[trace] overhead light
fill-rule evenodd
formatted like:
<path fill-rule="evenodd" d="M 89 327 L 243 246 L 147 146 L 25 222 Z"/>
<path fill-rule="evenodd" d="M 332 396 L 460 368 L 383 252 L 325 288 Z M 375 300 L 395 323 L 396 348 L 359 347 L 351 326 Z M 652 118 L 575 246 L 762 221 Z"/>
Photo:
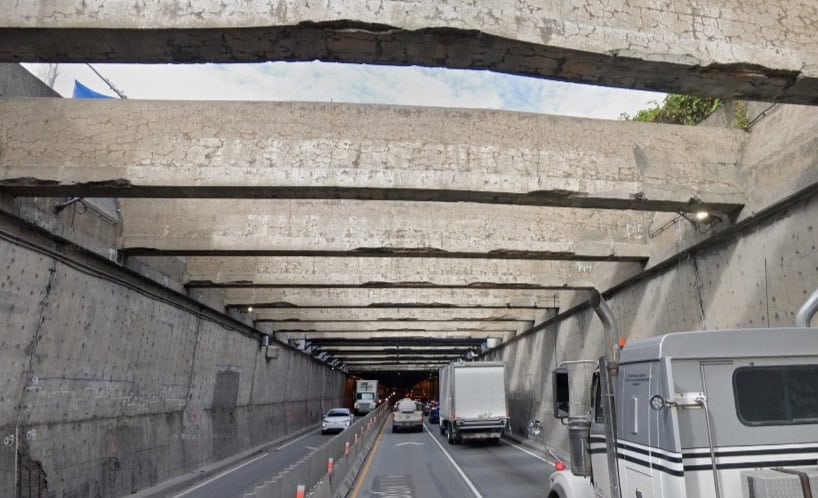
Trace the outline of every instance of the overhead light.
<path fill-rule="evenodd" d="M 253 311 L 253 307 L 248 307 L 247 310 L 248 312 L 252 312 Z"/>
<path fill-rule="evenodd" d="M 709 218 L 710 214 L 706 211 L 699 211 L 695 213 L 695 219 L 698 221 L 704 221 Z"/>

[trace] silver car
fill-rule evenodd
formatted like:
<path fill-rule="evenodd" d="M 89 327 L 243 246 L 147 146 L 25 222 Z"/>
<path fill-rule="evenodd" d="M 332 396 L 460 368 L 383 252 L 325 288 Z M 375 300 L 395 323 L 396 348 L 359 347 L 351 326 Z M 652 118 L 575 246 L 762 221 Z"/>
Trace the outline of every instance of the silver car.
<path fill-rule="evenodd" d="M 326 434 L 329 432 L 342 432 L 353 423 L 353 416 L 350 410 L 346 408 L 334 408 L 329 410 L 322 420 L 322 434 Z"/>

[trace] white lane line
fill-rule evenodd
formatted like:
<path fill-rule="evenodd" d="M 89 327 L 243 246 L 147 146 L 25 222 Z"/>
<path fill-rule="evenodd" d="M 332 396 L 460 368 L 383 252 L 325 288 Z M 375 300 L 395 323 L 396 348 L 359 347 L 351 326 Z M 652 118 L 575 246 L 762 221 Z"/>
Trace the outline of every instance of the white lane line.
<path fill-rule="evenodd" d="M 471 481 L 460 467 L 442 445 L 434 436 L 428 426 L 424 423 L 425 432 L 439 448 L 447 458 L 464 481 L 468 486 L 476 498 L 483 498 L 482 496 Z"/>
<path fill-rule="evenodd" d="M 310 431 L 303 435 L 284 444 L 275 448 L 274 451 L 278 451 L 291 445 L 309 436 L 316 434 L 316 432 L 314 431 Z"/>
<path fill-rule="evenodd" d="M 304 448 L 313 451 L 311 450 L 315 450 L 317 449 L 316 447 L 306 446 Z"/>
<path fill-rule="evenodd" d="M 502 440 L 504 444 L 507 444 L 511 446 L 516 448 L 521 451 L 548 464 L 553 464 L 550 462 L 545 458 L 517 444 L 511 442 L 507 440 Z"/>
<path fill-rule="evenodd" d="M 256 457 L 241 464 L 226 471 L 203 482 L 181 493 L 174 495 L 174 498 L 178 498 L 185 495 L 190 493 L 208 484 L 253 462 L 269 455 L 269 453 L 264 453 Z"/>

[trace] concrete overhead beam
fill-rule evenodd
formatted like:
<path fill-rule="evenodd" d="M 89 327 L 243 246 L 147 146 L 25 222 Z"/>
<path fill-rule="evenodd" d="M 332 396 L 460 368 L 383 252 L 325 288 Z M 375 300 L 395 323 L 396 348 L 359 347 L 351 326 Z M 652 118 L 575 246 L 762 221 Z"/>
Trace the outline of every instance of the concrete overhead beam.
<path fill-rule="evenodd" d="M 518 325 L 528 323 L 527 321 L 506 321 L 500 322 L 476 321 L 391 321 L 387 320 L 375 322 L 306 322 L 302 321 L 284 322 L 276 322 L 274 332 L 279 333 L 310 332 L 339 332 L 362 333 L 377 331 L 378 332 L 399 332 L 452 331 L 488 333 L 505 333 L 515 331 Z"/>
<path fill-rule="evenodd" d="M 418 343 L 423 344 L 428 340 L 430 345 L 437 344 L 436 340 L 441 339 L 462 340 L 464 344 L 470 344 L 473 339 L 479 344 L 489 338 L 499 338 L 504 339 L 514 335 L 514 331 L 503 330 L 499 331 L 478 331 L 426 330 L 422 331 L 412 330 L 394 330 L 392 331 L 331 331 L 309 332 L 274 332 L 274 336 L 279 340 L 285 342 L 292 339 L 325 340 L 339 341 L 345 344 L 353 344 L 353 340 L 365 341 L 371 344 L 413 344 Z"/>
<path fill-rule="evenodd" d="M 104 62 L 169 62 L 306 61 L 317 60 L 362 63 L 484 69 L 520 75 L 693 94 L 811 104 L 818 103 L 818 55 L 815 26 L 818 16 L 810 0 L 782 0 L 778 2 L 727 2 L 705 3 L 687 0 L 664 3 L 593 0 L 573 6 L 557 0 L 522 0 L 500 5 L 490 0 L 449 3 L 426 0 L 410 3 L 391 1 L 366 3 L 353 1 L 303 2 L 299 0 L 227 2 L 196 0 L 182 3 L 165 0 L 87 0 L 78 5 L 74 0 L 33 0 L 7 3 L 0 14 L 0 61 Z"/>
<path fill-rule="evenodd" d="M 392 308 L 332 309 L 304 309 L 294 308 L 254 309 L 253 314 L 255 321 L 276 322 L 294 321 L 315 322 L 337 322 L 350 323 L 388 321 L 415 321 L 420 320 L 443 321 L 464 321 L 475 320 L 491 322 L 522 321 L 531 321 L 535 319 L 535 311 L 530 309 L 499 309 L 493 308 L 479 309 L 475 308 L 465 309 L 437 308 L 406 308 L 396 309 Z"/>
<path fill-rule="evenodd" d="M 534 309 L 557 308 L 561 305 L 558 293 L 551 291 L 521 289 L 516 290 L 472 289 L 426 289 L 421 293 L 414 289 L 373 289 L 369 288 L 341 289 L 258 288 L 226 288 L 225 293 L 225 305 L 251 306 L 255 309 L 270 308 L 439 308 L 512 308 Z"/>
<path fill-rule="evenodd" d="M 320 351 L 325 351 L 334 356 L 340 358 L 349 358 L 379 356 L 416 355 L 434 355 L 439 356 L 448 355 L 461 356 L 466 352 L 475 349 L 466 347 L 460 348 L 451 348 L 447 347 L 439 348 L 435 347 L 421 348 L 417 347 L 401 348 L 353 349 L 346 349 L 325 347 L 321 346 Z"/>
<path fill-rule="evenodd" d="M 586 289 L 594 285 L 604 288 L 614 282 L 640 273 L 643 265 L 636 263 L 579 262 L 516 260 L 393 258 L 227 257 L 192 257 L 188 259 L 186 284 L 191 287 L 258 287 L 373 288 L 432 288 L 436 287 L 459 288 L 489 288 Z M 418 293 L 417 301 L 422 299 L 422 293 Z"/>
<path fill-rule="evenodd" d="M 389 202 L 375 204 L 364 201 L 325 200 L 283 200 L 121 199 L 122 225 L 119 247 L 132 255 L 191 255 L 362 257 L 366 256 L 613 261 L 645 262 L 650 255 L 646 232 L 654 214 L 645 212 L 519 206 L 437 203 Z"/>
<path fill-rule="evenodd" d="M 485 338 L 467 337 L 456 337 L 430 336 L 426 334 L 423 336 L 419 335 L 402 337 L 370 338 L 353 337 L 349 338 L 340 338 L 329 335 L 309 337 L 310 343 L 323 347 L 339 346 L 348 347 L 356 346 L 359 347 L 417 347 L 421 348 L 432 347 L 479 347 L 485 340 Z"/>
<path fill-rule="evenodd" d="M 735 166 L 745 132 L 730 129 L 687 127 L 497 111 L 320 103 L 123 101 L 54 99 L 11 99 L 0 102 L 0 185 L 14 195 L 62 196 L 261 198 L 466 202 L 546 206 L 674 211 L 700 209 L 721 212 L 735 212 L 744 202 L 745 193 Z"/>

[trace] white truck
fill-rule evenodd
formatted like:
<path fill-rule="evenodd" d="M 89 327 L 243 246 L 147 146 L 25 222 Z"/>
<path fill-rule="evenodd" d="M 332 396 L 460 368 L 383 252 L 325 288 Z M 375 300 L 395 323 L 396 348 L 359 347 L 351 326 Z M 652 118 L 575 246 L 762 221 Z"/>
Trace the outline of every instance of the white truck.
<path fill-rule="evenodd" d="M 590 302 L 604 324 L 610 341 L 605 354 L 597 363 L 590 387 L 590 413 L 568 414 L 570 398 L 569 368 L 584 361 L 568 361 L 553 372 L 553 414 L 569 427 L 570 471 L 562 460 L 555 462 L 547 498 L 755 498 L 818 497 L 818 328 L 808 328 L 818 306 L 817 290 L 796 314 L 796 328 L 767 328 L 673 333 L 637 340 L 618 348 L 619 331 L 609 307 L 595 291 Z M 538 421 L 532 421 L 528 429 L 537 434 L 542 428 Z"/>
<path fill-rule="evenodd" d="M 509 421 L 505 385 L 505 366 L 503 362 L 455 362 L 439 370 L 440 430 L 441 435 L 446 435 L 449 444 L 457 444 L 463 441 L 485 439 L 498 443 Z"/>
<path fill-rule="evenodd" d="M 364 414 L 376 409 L 378 402 L 378 380 L 357 380 L 354 404 L 354 409 L 357 414 Z"/>

